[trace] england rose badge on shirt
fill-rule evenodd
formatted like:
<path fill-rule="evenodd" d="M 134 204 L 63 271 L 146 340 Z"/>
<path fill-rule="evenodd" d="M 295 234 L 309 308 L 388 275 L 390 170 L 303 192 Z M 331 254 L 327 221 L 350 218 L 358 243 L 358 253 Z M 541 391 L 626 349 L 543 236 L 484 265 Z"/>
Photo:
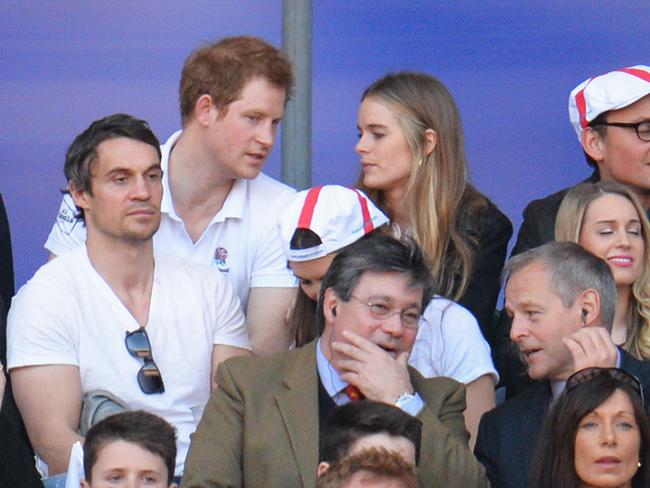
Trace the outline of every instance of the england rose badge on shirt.
<path fill-rule="evenodd" d="M 215 250 L 213 264 L 215 266 L 222 272 L 229 273 L 229 267 L 227 263 L 228 252 L 226 248 L 221 247 L 217 247 Z"/>

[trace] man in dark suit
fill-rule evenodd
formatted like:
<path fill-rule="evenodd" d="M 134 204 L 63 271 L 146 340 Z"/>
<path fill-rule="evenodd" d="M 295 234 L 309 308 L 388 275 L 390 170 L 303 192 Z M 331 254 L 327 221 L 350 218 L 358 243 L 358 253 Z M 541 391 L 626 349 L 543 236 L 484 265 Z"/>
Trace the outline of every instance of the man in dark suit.
<path fill-rule="evenodd" d="M 529 469 L 538 432 L 551 404 L 563 390 L 567 378 L 574 372 L 591 366 L 620 367 L 640 378 L 643 384 L 648 384 L 647 368 L 615 346 L 608 332 L 611 328 L 616 304 L 616 290 L 613 277 L 607 264 L 575 243 L 565 242 L 552 242 L 525 252 L 511 259 L 504 267 L 506 311 L 512 319 L 511 337 L 528 366 L 528 376 L 536 382 L 531 388 L 484 415 L 480 422 L 475 452 L 480 461 L 485 465 L 492 488 L 519 488 L 528 486 Z"/>
<path fill-rule="evenodd" d="M 422 454 L 417 472 L 423 487 L 486 487 L 485 472 L 467 447 L 468 437 L 463 421 L 464 386 L 447 378 L 424 378 L 407 365 L 407 358 L 415 338 L 421 315 L 432 295 L 432 278 L 420 250 L 385 236 L 372 236 L 354 243 L 335 258 L 322 283 L 318 309 L 319 321 L 323 332 L 319 339 L 299 349 L 266 358 L 251 357 L 244 361 L 225 361 L 217 371 L 218 388 L 207 405 L 197 431 L 193 436 L 182 482 L 184 488 L 230 487 L 269 488 L 315 487 L 319 454 L 319 431 L 335 405 L 353 401 L 360 396 L 397 406 L 422 420 Z"/>

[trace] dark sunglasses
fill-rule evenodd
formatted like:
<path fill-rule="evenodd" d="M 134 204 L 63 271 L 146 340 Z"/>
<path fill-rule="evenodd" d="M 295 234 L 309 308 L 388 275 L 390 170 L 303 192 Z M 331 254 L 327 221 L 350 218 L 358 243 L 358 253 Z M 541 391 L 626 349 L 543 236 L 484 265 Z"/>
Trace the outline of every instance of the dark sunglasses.
<path fill-rule="evenodd" d="M 568 392 L 572 390 L 582 383 L 596 378 L 602 375 L 607 375 L 617 381 L 628 386 L 638 394 L 644 406 L 645 404 L 643 388 L 639 380 L 633 375 L 619 368 L 612 368 L 590 367 L 579 371 L 570 376 L 566 383 L 565 391 Z"/>
<path fill-rule="evenodd" d="M 142 359 L 144 363 L 137 375 L 138 383 L 143 393 L 150 394 L 163 393 L 165 390 L 161 373 L 154 361 L 152 356 L 151 345 L 147 334 L 144 328 L 140 328 L 131 332 L 127 331 L 125 338 L 125 344 L 128 351 L 133 357 Z"/>

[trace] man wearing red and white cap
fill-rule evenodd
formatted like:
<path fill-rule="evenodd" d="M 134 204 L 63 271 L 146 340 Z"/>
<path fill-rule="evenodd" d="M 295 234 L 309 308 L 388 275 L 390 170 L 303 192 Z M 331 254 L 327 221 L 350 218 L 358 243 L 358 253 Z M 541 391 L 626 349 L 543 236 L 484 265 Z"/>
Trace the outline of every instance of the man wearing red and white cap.
<path fill-rule="evenodd" d="M 569 97 L 569 117 L 584 151 L 586 160 L 595 171 L 587 181 L 617 181 L 631 187 L 637 194 L 646 208 L 650 208 L 650 66 L 637 65 L 612 71 L 586 80 L 573 89 Z M 524 217 L 512 255 L 553 240 L 555 219 L 560 204 L 569 187 L 544 198 L 530 202 L 523 213 Z"/>

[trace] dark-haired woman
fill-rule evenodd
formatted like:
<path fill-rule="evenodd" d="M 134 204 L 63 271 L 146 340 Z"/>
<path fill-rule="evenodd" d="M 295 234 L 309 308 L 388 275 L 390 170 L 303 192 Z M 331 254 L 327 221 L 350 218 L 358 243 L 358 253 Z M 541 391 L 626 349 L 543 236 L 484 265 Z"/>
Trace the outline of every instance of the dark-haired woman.
<path fill-rule="evenodd" d="M 650 423 L 642 401 L 642 388 L 637 380 L 624 371 L 614 368 L 589 368 L 576 373 L 568 379 L 565 390 L 549 414 L 540 433 L 532 468 L 531 488 L 646 488 L 650 486 Z"/>

